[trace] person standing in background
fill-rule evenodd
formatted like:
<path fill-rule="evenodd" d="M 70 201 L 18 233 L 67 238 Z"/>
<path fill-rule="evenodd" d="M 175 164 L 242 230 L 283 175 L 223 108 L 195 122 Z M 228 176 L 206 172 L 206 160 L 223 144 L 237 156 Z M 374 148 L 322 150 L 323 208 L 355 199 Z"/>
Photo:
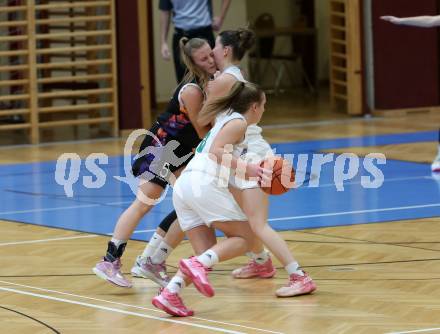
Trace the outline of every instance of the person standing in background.
<path fill-rule="evenodd" d="M 427 28 L 440 27 L 440 14 L 435 16 L 425 16 L 403 17 L 399 18 L 394 16 L 381 16 L 381 19 L 397 25 L 402 25 L 420 27 Z M 440 173 L 440 129 L 439 127 L 438 148 L 438 154 L 434 159 L 431 165 L 431 171 L 435 173 Z"/>
<path fill-rule="evenodd" d="M 180 58 L 179 42 L 182 37 L 193 38 L 201 38 L 207 40 L 213 49 L 215 43 L 214 32 L 220 30 L 227 13 L 231 0 L 222 0 L 220 16 L 213 16 L 212 0 L 159 0 L 160 18 L 160 29 L 161 55 L 164 60 L 169 60 L 171 57 L 167 41 L 171 18 L 174 25 L 174 31 L 172 43 L 173 57 L 177 82 L 180 83 L 184 77 L 186 69 Z"/>

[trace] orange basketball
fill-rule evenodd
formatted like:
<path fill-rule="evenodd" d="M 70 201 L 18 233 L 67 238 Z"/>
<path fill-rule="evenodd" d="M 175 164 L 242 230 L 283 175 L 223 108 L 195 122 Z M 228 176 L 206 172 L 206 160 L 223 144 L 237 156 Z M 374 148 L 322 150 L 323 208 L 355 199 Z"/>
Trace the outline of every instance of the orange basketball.
<path fill-rule="evenodd" d="M 272 170 L 272 177 L 270 185 L 268 184 L 260 184 L 261 189 L 266 193 L 272 195 L 279 195 L 283 194 L 292 188 L 295 180 L 295 171 L 291 163 L 283 158 L 274 156 L 263 161 L 260 164 L 261 167 Z"/>

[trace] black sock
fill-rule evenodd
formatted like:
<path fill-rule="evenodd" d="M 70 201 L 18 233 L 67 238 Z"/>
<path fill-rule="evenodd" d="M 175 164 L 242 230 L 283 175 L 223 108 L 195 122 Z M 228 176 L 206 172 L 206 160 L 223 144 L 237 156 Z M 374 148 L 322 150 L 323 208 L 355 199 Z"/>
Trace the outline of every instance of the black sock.
<path fill-rule="evenodd" d="M 128 243 L 123 243 L 117 247 L 116 246 L 112 241 L 109 241 L 107 251 L 105 257 L 104 255 L 104 260 L 109 262 L 113 262 L 122 256 L 124 251 L 127 244 Z"/>

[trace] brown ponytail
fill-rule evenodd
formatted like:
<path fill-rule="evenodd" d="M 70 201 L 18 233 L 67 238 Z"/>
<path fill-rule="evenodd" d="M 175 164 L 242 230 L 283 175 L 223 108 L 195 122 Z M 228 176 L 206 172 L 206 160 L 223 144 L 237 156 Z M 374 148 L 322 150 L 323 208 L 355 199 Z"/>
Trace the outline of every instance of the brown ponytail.
<path fill-rule="evenodd" d="M 252 30 L 245 28 L 240 28 L 236 30 L 231 30 L 223 31 L 219 34 L 221 42 L 223 46 L 230 46 L 232 49 L 233 59 L 239 61 L 243 58 L 247 51 L 253 47 L 255 43 L 255 34 Z"/>

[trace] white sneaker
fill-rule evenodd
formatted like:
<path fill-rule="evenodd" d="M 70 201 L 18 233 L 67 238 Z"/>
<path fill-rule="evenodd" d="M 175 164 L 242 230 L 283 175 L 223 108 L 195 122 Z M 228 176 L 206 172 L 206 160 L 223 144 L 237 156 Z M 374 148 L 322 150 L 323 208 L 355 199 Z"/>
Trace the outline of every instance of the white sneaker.
<path fill-rule="evenodd" d="M 151 262 L 151 258 L 147 257 L 146 259 L 142 259 L 142 257 L 138 256 L 134 265 L 131 270 L 132 277 L 136 277 L 150 279 L 158 284 L 163 287 L 166 287 L 170 279 L 167 273 L 165 262 L 159 264 L 155 264 Z"/>
<path fill-rule="evenodd" d="M 440 172 L 440 151 L 439 153 L 432 163 L 431 166 L 432 173 L 433 172 Z"/>

